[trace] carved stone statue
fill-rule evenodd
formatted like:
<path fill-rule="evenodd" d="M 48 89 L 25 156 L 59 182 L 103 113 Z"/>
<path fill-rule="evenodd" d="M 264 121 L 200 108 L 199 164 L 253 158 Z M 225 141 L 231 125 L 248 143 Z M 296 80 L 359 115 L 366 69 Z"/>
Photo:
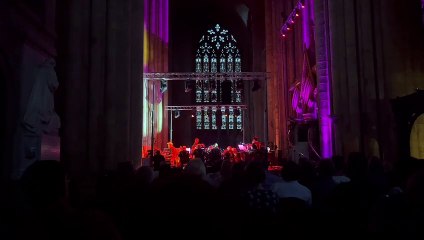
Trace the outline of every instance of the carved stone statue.
<path fill-rule="evenodd" d="M 60 120 L 54 109 L 54 92 L 58 87 L 59 84 L 57 78 L 56 73 L 54 69 L 55 65 L 55 61 L 51 58 L 47 58 L 40 66 L 32 89 L 30 95 L 27 107 L 24 115 L 23 122 L 24 128 L 29 134 L 33 134 L 40 137 L 42 134 L 57 135 L 60 124 Z"/>

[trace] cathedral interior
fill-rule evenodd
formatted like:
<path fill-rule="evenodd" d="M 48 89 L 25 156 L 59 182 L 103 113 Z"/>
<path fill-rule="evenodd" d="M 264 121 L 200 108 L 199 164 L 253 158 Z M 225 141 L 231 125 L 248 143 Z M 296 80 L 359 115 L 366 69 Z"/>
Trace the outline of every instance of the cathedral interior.
<path fill-rule="evenodd" d="M 366 158 L 365 165 L 370 167 L 376 160 L 385 173 L 394 172 L 412 163 L 410 174 L 424 167 L 424 92 L 424 0 L 118 0 L 2 0 L 0 4 L 0 81 L 1 112 L 0 177 L 4 186 L 21 181 L 30 167 L 45 160 L 59 163 L 72 183 L 76 205 L 90 202 L 94 197 L 101 176 L 131 168 L 133 172 L 149 163 L 152 152 L 157 150 L 164 154 L 172 148 L 191 149 L 194 138 L 199 138 L 204 149 L 220 148 L 224 154 L 226 149 L 250 149 L 259 138 L 269 166 L 284 166 L 288 162 L 299 164 L 306 158 L 318 166 L 323 162 L 340 157 L 347 163 L 352 153 L 359 153 Z M 125 235 L 129 230 L 116 220 L 121 239 L 132 239 Z M 171 169 L 181 167 L 184 172 L 182 160 L 171 160 Z M 389 228 L 376 224 L 373 231 L 384 232 Z M 423 174 L 419 183 L 413 186 L 424 186 Z M 233 164 L 244 159 L 234 157 Z M 207 175 L 212 174 L 206 163 Z"/>

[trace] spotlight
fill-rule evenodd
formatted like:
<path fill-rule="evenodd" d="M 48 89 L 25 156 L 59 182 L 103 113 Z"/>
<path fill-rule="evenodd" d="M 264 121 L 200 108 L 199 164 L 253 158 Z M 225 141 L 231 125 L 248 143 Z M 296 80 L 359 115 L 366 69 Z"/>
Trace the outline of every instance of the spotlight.
<path fill-rule="evenodd" d="M 194 86 L 193 81 L 189 80 L 185 81 L 185 93 L 187 93 L 194 89 Z"/>
<path fill-rule="evenodd" d="M 179 110 L 175 110 L 175 114 L 174 118 L 179 118 L 180 116 L 180 111 Z"/>
<path fill-rule="evenodd" d="M 294 15 L 297 17 L 300 15 L 297 13 Z"/>
<path fill-rule="evenodd" d="M 194 114 L 191 114 L 191 117 L 194 118 L 195 117 Z"/>
<path fill-rule="evenodd" d="M 167 81 L 165 80 L 161 80 L 160 85 L 160 89 L 161 93 L 165 93 L 163 92 L 167 91 Z"/>

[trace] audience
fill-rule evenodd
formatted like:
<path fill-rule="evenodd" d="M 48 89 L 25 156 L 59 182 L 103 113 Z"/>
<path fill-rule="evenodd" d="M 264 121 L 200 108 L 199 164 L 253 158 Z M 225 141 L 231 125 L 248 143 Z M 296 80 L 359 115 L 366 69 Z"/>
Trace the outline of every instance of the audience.
<path fill-rule="evenodd" d="M 408 159 L 387 172 L 378 158 L 373 157 L 368 159 L 361 153 L 351 153 L 345 166 L 343 157 L 339 156 L 314 162 L 304 158 L 298 160 L 299 164 L 292 161 L 283 162 L 281 173 L 277 174 L 268 171 L 268 159 L 259 149 L 255 149 L 244 161 L 236 160 L 224 156 L 222 160 L 215 156 L 213 160 L 198 158 L 186 160 L 182 168 L 173 168 L 163 160 L 154 161 L 153 167 L 143 166 L 135 170 L 131 162 L 121 162 L 115 170 L 98 177 L 95 202 L 83 204 L 75 204 L 69 200 L 78 194 L 69 187 L 73 180 L 68 177 L 62 164 L 57 161 L 37 161 L 27 169 L 17 185 L 10 183 L 2 193 L 6 193 L 0 211 L 9 221 L 0 221 L 1 236 L 11 235 L 10 239 L 140 239 L 149 231 L 155 238 L 180 237 L 186 239 L 204 236 L 219 238 L 224 232 L 226 237 L 236 239 L 249 237 L 260 234 L 265 238 L 271 227 L 301 237 L 312 230 L 316 235 L 335 236 L 337 231 L 372 237 L 368 234 L 383 234 L 413 238 L 422 235 L 424 227 L 424 169 L 417 159 Z M 330 235 L 327 230 L 329 226 L 335 230 Z"/>

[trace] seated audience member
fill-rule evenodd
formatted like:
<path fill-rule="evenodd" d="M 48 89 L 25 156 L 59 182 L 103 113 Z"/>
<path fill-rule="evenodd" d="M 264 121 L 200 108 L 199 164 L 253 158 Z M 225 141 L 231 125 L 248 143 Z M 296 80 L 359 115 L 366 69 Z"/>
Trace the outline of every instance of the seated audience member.
<path fill-rule="evenodd" d="M 185 169 L 184 168 L 184 173 L 189 175 L 196 176 L 201 177 L 199 178 L 205 179 L 206 175 L 206 168 L 202 160 L 197 158 L 194 159 L 189 161 Z"/>
<path fill-rule="evenodd" d="M 225 160 L 224 162 L 223 160 L 220 168 L 218 172 L 210 173 L 207 176 L 207 180 L 212 187 L 219 188 L 222 183 L 223 182 L 229 180 L 231 177 L 231 173 L 233 164 L 229 160 Z"/>
<path fill-rule="evenodd" d="M 70 207 L 68 203 L 67 181 L 64 169 L 61 163 L 53 160 L 46 160 L 36 162 L 27 168 L 20 180 L 24 200 L 27 204 L 26 210 L 23 214 L 21 220 L 18 224 L 16 229 L 18 230 L 14 239 L 116 239 L 121 239 L 120 234 L 111 220 L 105 215 L 97 211 L 89 210 L 82 212 Z"/>
<path fill-rule="evenodd" d="M 246 170 L 246 178 L 248 189 L 247 193 L 245 195 L 245 202 L 251 212 L 256 216 L 264 216 L 271 217 L 276 213 L 276 209 L 279 201 L 279 197 L 272 191 L 264 188 L 263 184 L 266 178 L 265 172 L 263 168 L 263 164 L 259 161 L 252 161 L 247 165 Z"/>
<path fill-rule="evenodd" d="M 298 182 L 299 177 L 300 173 L 300 168 L 295 162 L 289 161 L 283 165 L 281 173 L 282 181 L 278 182 L 273 185 L 272 190 L 281 198 L 297 198 L 302 200 L 306 202 L 310 207 L 312 203 L 312 195 L 310 190 L 306 187 Z"/>
<path fill-rule="evenodd" d="M 335 172 L 332 178 L 335 183 L 338 184 L 350 182 L 350 178 L 346 176 L 345 171 L 345 165 L 344 158 L 341 156 L 334 156 L 332 159 L 332 160 L 334 164 Z"/>

